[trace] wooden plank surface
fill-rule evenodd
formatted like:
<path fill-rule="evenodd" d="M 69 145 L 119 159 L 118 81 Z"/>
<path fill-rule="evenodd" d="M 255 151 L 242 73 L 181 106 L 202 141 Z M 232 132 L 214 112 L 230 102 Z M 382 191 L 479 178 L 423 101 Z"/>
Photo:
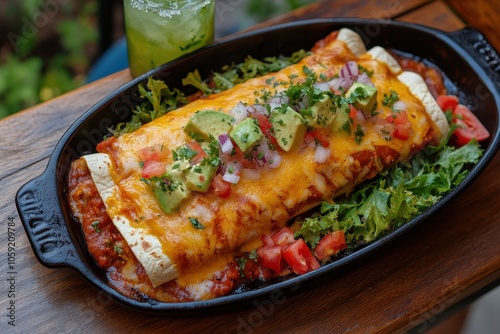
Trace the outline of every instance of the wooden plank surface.
<path fill-rule="evenodd" d="M 422 331 L 431 325 L 438 314 L 500 278 L 500 254 L 496 240 L 500 240 L 500 213 L 497 209 L 500 190 L 500 154 L 493 161 L 476 182 L 451 205 L 408 234 L 379 251 L 360 265 L 352 266 L 335 275 L 328 275 L 317 286 L 301 287 L 298 293 L 284 295 L 278 303 L 261 302 L 244 309 L 235 309 L 224 313 L 189 317 L 158 317 L 132 311 L 112 301 L 70 269 L 48 269 L 39 264 L 34 256 L 23 230 L 14 203 L 15 194 L 20 185 L 42 172 L 52 149 L 64 131 L 78 116 L 103 97 L 129 80 L 130 76 L 126 70 L 48 102 L 0 121 L 2 167 L 0 171 L 0 220 L 3 229 L 0 233 L 1 274 L 0 295 L 0 333 L 102 333 L 106 332 L 151 333 L 352 333 L 392 332 L 399 333 L 414 327 Z M 395 1 L 387 0 L 353 1 L 341 0 L 336 1 L 322 1 L 261 25 L 265 25 L 305 18 L 354 16 L 374 19 L 394 18 L 449 30 L 463 28 L 463 22 L 441 1 Z M 8 225 L 11 221 L 15 226 L 15 285 L 9 283 L 9 259 L 7 255 Z M 8 325 L 9 304 L 11 300 L 15 301 L 16 327 Z M 489 28 L 490 23 L 471 17 L 469 21 Z M 13 285 L 15 298 L 7 298 Z M 495 37 L 488 32 L 488 39 L 495 41 Z M 468 9 L 462 2 L 458 8 Z M 478 7 L 483 2 L 474 2 Z"/>
<path fill-rule="evenodd" d="M 455 14 L 466 22 L 468 22 L 476 29 L 483 33 L 497 50 L 500 50 L 500 35 L 499 33 L 500 25 L 499 21 L 500 17 L 500 2 L 497 0 L 482 0 L 478 1 L 462 0 L 445 0 L 453 9 Z"/>

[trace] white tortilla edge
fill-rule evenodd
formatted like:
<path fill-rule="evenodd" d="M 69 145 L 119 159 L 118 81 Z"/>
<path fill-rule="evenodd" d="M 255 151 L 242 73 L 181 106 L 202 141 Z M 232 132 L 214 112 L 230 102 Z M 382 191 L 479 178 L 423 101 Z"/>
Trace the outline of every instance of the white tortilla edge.
<path fill-rule="evenodd" d="M 440 140 L 447 136 L 447 135 L 450 130 L 449 124 L 444 113 L 433 96 L 430 92 L 422 76 L 414 72 L 408 71 L 404 71 L 397 76 L 398 80 L 408 87 L 411 93 L 421 101 L 430 117 L 440 132 L 436 134 Z"/>
<path fill-rule="evenodd" d="M 337 38 L 345 42 L 349 48 L 358 58 L 364 54 L 368 54 L 373 59 L 386 64 L 391 72 L 397 76 L 398 80 L 408 87 L 411 93 L 421 101 L 426 111 L 435 125 L 435 129 L 439 132 L 435 135 L 439 140 L 443 139 L 448 133 L 450 129 L 448 122 L 445 115 L 428 89 L 427 85 L 422 77 L 416 73 L 408 71 L 403 71 L 398 61 L 384 48 L 380 46 L 375 46 L 367 50 L 360 36 L 352 30 L 347 28 L 343 28 L 339 30 L 339 34 Z"/>
<path fill-rule="evenodd" d="M 348 47 L 355 56 L 359 57 L 367 52 L 365 45 L 362 39 L 359 34 L 350 29 L 346 28 L 341 28 L 338 34 L 337 39 L 343 41 Z"/>
<path fill-rule="evenodd" d="M 163 251 L 160 240 L 156 237 L 150 234 L 145 229 L 134 227 L 132 222 L 127 217 L 120 215 L 109 216 L 112 221 L 127 243 L 138 260 L 143 266 L 154 287 L 161 285 L 178 277 L 178 272 L 176 266 Z M 107 203 L 110 198 L 120 190 L 111 178 L 113 166 L 108 154 L 100 153 L 96 153 L 83 156 L 91 173 L 92 178 L 108 212 L 109 208 Z"/>
<path fill-rule="evenodd" d="M 402 69 L 397 60 L 384 48 L 379 46 L 374 46 L 376 47 L 373 47 L 369 50 L 367 52 L 372 58 L 373 59 L 380 61 L 386 64 L 389 68 L 392 73 L 397 75 L 398 74 L 402 72 Z"/>

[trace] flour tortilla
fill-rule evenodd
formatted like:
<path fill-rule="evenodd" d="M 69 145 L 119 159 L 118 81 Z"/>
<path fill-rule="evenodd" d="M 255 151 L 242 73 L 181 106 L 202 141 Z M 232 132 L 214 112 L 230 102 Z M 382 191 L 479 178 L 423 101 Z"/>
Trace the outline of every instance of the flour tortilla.
<path fill-rule="evenodd" d="M 150 234 L 144 229 L 135 227 L 131 221 L 126 217 L 118 214 L 110 214 L 113 223 L 127 242 L 132 251 L 138 260 L 143 266 L 152 283 L 155 287 L 178 277 L 178 271 L 168 256 L 163 253 L 162 246 L 158 238 Z M 112 212 L 108 206 L 108 200 L 112 198 L 119 198 L 117 194 L 119 190 L 112 178 L 112 173 L 113 165 L 108 155 L 100 153 L 83 156 L 91 173 L 92 178 L 108 212 Z"/>
<path fill-rule="evenodd" d="M 340 29 L 338 34 L 337 39 L 343 41 L 348 47 L 355 56 L 358 57 L 366 53 L 366 48 L 364 43 L 362 39 L 359 34 L 350 29 L 346 28 Z"/>
<path fill-rule="evenodd" d="M 377 60 L 386 64 L 389 68 L 392 73 L 397 75 L 398 74 L 402 72 L 402 68 L 400 66 L 398 62 L 388 51 L 383 48 L 379 46 L 376 46 L 367 51 L 367 52 L 372 58 L 373 59 Z"/>
<path fill-rule="evenodd" d="M 410 92 L 422 102 L 427 112 L 439 131 L 437 135 L 439 139 L 445 138 L 450 130 L 448 122 L 445 115 L 428 89 L 427 85 L 422 77 L 417 73 L 408 71 L 404 71 L 396 77 L 409 88 Z"/>
<path fill-rule="evenodd" d="M 352 52 L 358 57 L 367 54 L 373 59 L 386 64 L 392 73 L 396 75 L 400 81 L 408 87 L 411 93 L 421 101 L 434 124 L 438 139 L 443 139 L 448 133 L 450 129 L 448 122 L 445 115 L 428 89 L 427 85 L 422 77 L 416 73 L 407 71 L 403 71 L 397 60 L 383 47 L 376 46 L 367 51 L 361 37 L 355 32 L 346 28 L 342 28 L 339 32 L 338 39 L 344 41 Z"/>

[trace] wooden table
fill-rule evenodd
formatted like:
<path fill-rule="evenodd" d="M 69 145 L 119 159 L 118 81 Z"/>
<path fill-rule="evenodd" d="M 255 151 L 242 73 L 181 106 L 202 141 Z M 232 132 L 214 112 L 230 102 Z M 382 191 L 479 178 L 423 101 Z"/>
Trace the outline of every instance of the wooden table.
<path fill-rule="evenodd" d="M 468 190 L 437 215 L 379 252 L 367 262 L 347 270 L 314 288 L 286 298 L 284 302 L 268 308 L 255 307 L 202 317 L 155 317 L 132 311 L 113 302 L 70 269 L 47 269 L 37 262 L 22 227 L 14 202 L 15 193 L 22 184 L 41 173 L 55 144 L 69 125 L 87 109 L 107 94 L 130 80 L 129 71 L 123 71 L 0 121 L 2 167 L 0 171 L 0 216 L 2 229 L 0 233 L 0 315 L 0 333 L 105 333 L 127 332 L 132 333 L 226 333 L 239 331 L 243 333 L 293 333 L 297 332 L 320 333 L 385 333 L 411 330 L 421 333 L 443 315 L 453 311 L 500 283 L 500 211 L 498 205 L 500 190 L 500 153 L 496 156 L 487 169 Z M 325 17 L 360 17 L 376 19 L 388 18 L 419 23 L 449 31 L 460 29 L 468 23 L 483 32 L 499 51 L 500 38 L 496 30 L 500 16 L 498 7 L 487 1 L 371 0 L 336 0 L 319 2 L 262 24 L 267 25 L 304 18 Z M 15 230 L 15 267 L 9 267 L 8 249 L 9 225 Z M 15 314 L 15 327 L 8 324 L 10 314 Z M 8 311 L 11 301 L 15 303 L 15 312 Z"/>

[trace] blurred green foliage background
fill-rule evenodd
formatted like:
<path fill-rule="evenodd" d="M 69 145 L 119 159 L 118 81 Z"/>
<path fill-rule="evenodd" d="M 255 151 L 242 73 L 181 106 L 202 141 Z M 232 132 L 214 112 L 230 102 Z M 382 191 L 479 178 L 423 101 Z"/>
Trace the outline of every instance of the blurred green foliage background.
<path fill-rule="evenodd" d="M 88 71 L 98 55 L 99 35 L 98 22 L 97 20 L 100 0 L 8 0 L 0 2 L 0 119 L 38 103 L 45 101 L 83 85 Z M 257 22 L 312 2 L 315 0 L 241 0 L 236 9 L 244 12 L 243 15 L 250 18 L 249 22 Z M 123 33 L 122 20 L 116 20 L 118 34 Z M 122 1 L 115 1 L 120 8 Z M 118 15 L 122 14 L 118 8 Z"/>

